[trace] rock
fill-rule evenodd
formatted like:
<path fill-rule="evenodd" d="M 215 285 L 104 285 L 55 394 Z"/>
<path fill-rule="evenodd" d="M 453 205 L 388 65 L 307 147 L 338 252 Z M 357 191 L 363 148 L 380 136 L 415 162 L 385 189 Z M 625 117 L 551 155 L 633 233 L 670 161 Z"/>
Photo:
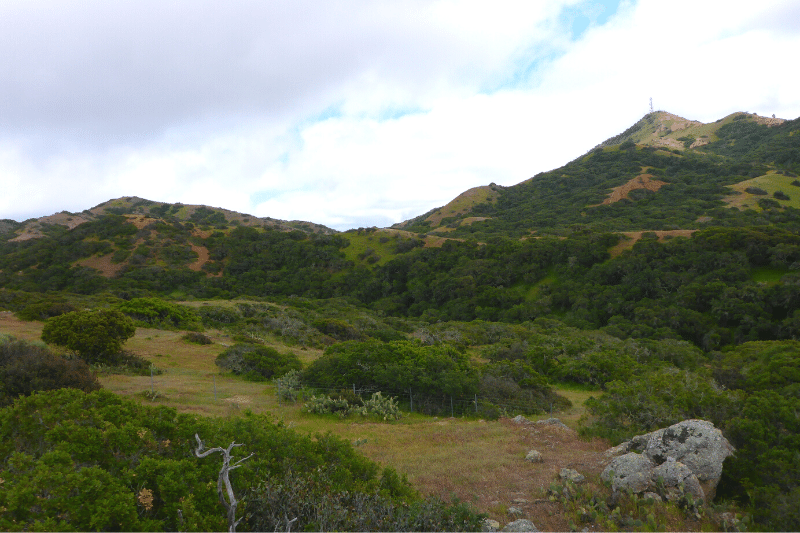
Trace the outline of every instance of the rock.
<path fill-rule="evenodd" d="M 684 494 L 690 494 L 695 499 L 705 500 L 705 495 L 697 478 L 689 467 L 670 457 L 665 462 L 653 469 L 652 478 L 662 496 L 669 501 L 676 502 L 680 500 Z"/>
<path fill-rule="evenodd" d="M 508 508 L 507 513 L 508 514 L 510 515 L 520 517 L 518 516 L 523 516 L 524 514 L 523 510 L 513 506 L 512 506 Z"/>
<path fill-rule="evenodd" d="M 522 415 L 518 415 L 511 420 L 517 424 L 524 424 L 529 422 L 527 418 L 526 418 Z"/>
<path fill-rule="evenodd" d="M 537 532 L 539 531 L 536 527 L 530 520 L 524 519 L 519 519 L 507 524 L 502 530 L 504 532 Z"/>
<path fill-rule="evenodd" d="M 673 500 L 684 494 L 708 501 L 714 498 L 717 485 L 721 477 L 723 461 L 734 452 L 733 448 L 712 423 L 701 420 L 688 420 L 644 435 L 640 435 L 605 452 L 607 457 L 614 457 L 601 475 L 607 480 L 614 478 L 612 485 L 615 491 L 630 489 L 635 492 L 656 491 L 656 482 L 661 478 L 663 497 Z"/>
<path fill-rule="evenodd" d="M 528 499 L 518 498 L 512 500 L 512 503 L 516 505 L 523 505 L 528 503 Z"/>
<path fill-rule="evenodd" d="M 640 493 L 646 491 L 651 487 L 652 479 L 652 472 L 655 465 L 648 457 L 632 452 L 613 459 L 601 474 L 601 479 L 612 484 L 612 489 L 614 492 L 630 490 L 635 493 Z"/>
<path fill-rule="evenodd" d="M 582 482 L 585 480 L 585 476 L 584 476 L 573 469 L 566 468 L 562 468 L 559 475 L 561 479 L 570 481 L 577 484 Z"/>
<path fill-rule="evenodd" d="M 657 464 L 664 464 L 669 457 L 687 466 L 696 477 L 700 484 L 706 499 L 713 500 L 722 472 L 723 461 L 735 451 L 733 447 L 722 435 L 721 431 L 710 422 L 701 420 L 687 420 L 650 434 L 643 452 Z"/>
<path fill-rule="evenodd" d="M 631 450 L 631 441 L 626 441 L 617 446 L 616 446 L 605 451 L 604 453 L 607 457 L 611 458 L 620 456 L 630 452 Z"/>
<path fill-rule="evenodd" d="M 571 428 L 562 423 L 558 418 L 548 418 L 550 419 L 540 420 L 534 423 L 540 425 L 552 425 L 566 429 L 571 431 Z"/>
<path fill-rule="evenodd" d="M 487 518 L 482 521 L 481 532 L 494 532 L 498 531 L 500 527 L 500 523 L 498 521 Z"/>
<path fill-rule="evenodd" d="M 662 501 L 662 499 L 660 495 L 656 493 L 652 492 L 644 492 L 646 493 L 642 494 L 642 498 L 647 499 L 651 499 L 655 501 Z"/>
<path fill-rule="evenodd" d="M 543 462 L 543 458 L 540 452 L 539 452 L 535 450 L 530 450 L 526 456 L 525 459 L 526 460 L 533 463 L 541 463 Z"/>
<path fill-rule="evenodd" d="M 721 518 L 724 531 L 735 532 L 744 531 L 744 525 L 740 519 L 733 513 L 726 512 L 721 514 L 720 518 Z"/>

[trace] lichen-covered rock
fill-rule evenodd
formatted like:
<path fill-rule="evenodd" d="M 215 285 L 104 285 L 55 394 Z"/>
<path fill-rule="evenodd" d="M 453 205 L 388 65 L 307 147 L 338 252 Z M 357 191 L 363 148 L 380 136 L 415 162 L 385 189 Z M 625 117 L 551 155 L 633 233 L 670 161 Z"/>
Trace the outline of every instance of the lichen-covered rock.
<path fill-rule="evenodd" d="M 540 420 L 534 423 L 540 425 L 550 425 L 558 427 L 564 429 L 572 431 L 572 430 L 557 418 L 550 418 L 548 419 Z"/>
<path fill-rule="evenodd" d="M 561 479 L 570 481 L 577 484 L 582 482 L 585 480 L 585 476 L 573 469 L 566 468 L 562 468 L 559 474 Z"/>
<path fill-rule="evenodd" d="M 524 519 L 519 519 L 514 521 L 507 524 L 502 530 L 504 532 L 537 532 L 539 531 L 534 524 L 530 520 Z"/>
<path fill-rule="evenodd" d="M 517 424 L 524 424 L 529 422 L 527 418 L 522 415 L 518 415 L 512 419 L 513 422 Z"/>
<path fill-rule="evenodd" d="M 734 453 L 734 448 L 711 422 L 700 420 L 687 420 L 650 434 L 643 452 L 657 464 L 663 464 L 670 458 L 687 466 L 696 477 L 704 491 L 704 498 L 713 499 L 717 485 L 721 477 L 724 459 Z"/>
<path fill-rule="evenodd" d="M 536 450 L 530 450 L 527 454 L 525 458 L 525 460 L 533 463 L 541 463 L 543 462 L 543 458 L 541 454 L 541 453 Z"/>
<path fill-rule="evenodd" d="M 649 458 L 643 455 L 631 452 L 613 459 L 601 474 L 601 478 L 607 482 L 611 482 L 613 491 L 625 491 L 630 490 L 635 493 L 640 493 L 646 491 L 651 486 L 652 478 L 652 472 L 655 465 Z"/>
<path fill-rule="evenodd" d="M 713 424 L 702 420 L 687 420 L 662 429 L 636 437 L 605 452 L 607 457 L 615 457 L 603 473 L 613 471 L 620 479 L 615 482 L 615 490 L 629 488 L 635 492 L 643 492 L 633 487 L 640 487 L 648 476 L 645 472 L 647 461 L 651 464 L 650 480 L 654 482 L 660 477 L 676 481 L 663 497 L 674 499 L 682 483 L 685 492 L 696 498 L 712 500 L 721 477 L 723 460 L 734 453 L 734 449 Z M 653 485 L 647 490 L 656 490 Z M 632 475 L 630 480 L 624 480 Z"/>
<path fill-rule="evenodd" d="M 498 521 L 487 518 L 482 521 L 481 531 L 489 533 L 498 531 L 500 527 L 500 523 Z"/>
<path fill-rule="evenodd" d="M 685 494 L 689 494 L 695 499 L 705 499 L 705 494 L 696 476 L 688 466 L 669 457 L 666 461 L 653 469 L 652 478 L 656 485 L 657 489 L 666 500 L 676 502 L 680 500 Z"/>

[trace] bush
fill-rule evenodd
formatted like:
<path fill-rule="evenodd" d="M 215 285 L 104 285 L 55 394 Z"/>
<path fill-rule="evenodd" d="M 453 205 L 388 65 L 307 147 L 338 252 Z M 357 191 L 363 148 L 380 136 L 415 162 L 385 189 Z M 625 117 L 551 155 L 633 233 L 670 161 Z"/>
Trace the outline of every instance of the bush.
<path fill-rule="evenodd" d="M 195 331 L 202 331 L 202 325 L 196 313 L 188 307 L 161 300 L 157 298 L 135 298 L 118 305 L 118 309 L 145 327 L 153 327 L 167 329 L 179 329 Z"/>
<path fill-rule="evenodd" d="M 763 196 L 768 194 L 769 193 L 765 190 L 757 187 L 752 186 L 745 188 L 745 192 L 746 192 L 750 194 Z"/>
<path fill-rule="evenodd" d="M 120 352 L 124 342 L 135 334 L 136 328 L 132 320 L 117 310 L 99 310 L 97 311 L 82 311 L 72 312 L 50 318 L 46 321 L 42 331 L 42 340 L 49 344 L 53 344 L 64 347 L 77 353 L 88 362 L 105 362 Z"/>
<path fill-rule="evenodd" d="M 363 402 L 360 398 L 347 400 L 347 396 L 353 395 L 344 390 L 344 394 L 329 396 L 312 396 L 309 401 L 303 407 L 304 411 L 314 414 L 336 414 L 342 418 L 352 415 L 369 416 L 376 416 L 385 420 L 398 420 L 402 416 L 396 399 L 391 397 L 383 397 L 380 391 L 373 394 L 369 400 Z"/>
<path fill-rule="evenodd" d="M 294 403 L 298 400 L 299 392 L 301 388 L 300 372 L 296 370 L 291 370 L 282 376 L 274 380 L 276 394 L 281 401 L 290 402 Z"/>
<path fill-rule="evenodd" d="M 411 529 L 435 528 L 476 530 L 478 515 L 465 507 L 438 505 L 432 500 L 423 500 L 406 481 L 389 469 L 383 470 L 356 452 L 350 443 L 331 435 L 305 436 L 272 422 L 269 417 L 249 413 L 235 418 L 210 418 L 177 412 L 164 406 L 147 406 L 102 390 L 87 394 L 70 388 L 24 397 L 0 411 L 0 531 L 82 531 L 105 530 L 142 531 L 220 531 L 227 528 L 225 512 L 219 501 L 215 484 L 220 470 L 219 455 L 200 459 L 194 456 L 196 433 L 209 447 L 226 446 L 233 441 L 244 443 L 233 451 L 236 459 L 254 454 L 230 475 L 234 492 L 243 502 L 237 515 L 246 517 L 240 530 L 272 530 L 260 517 L 301 518 L 292 530 L 316 529 L 337 522 L 315 523 L 313 517 L 340 495 L 348 495 L 338 501 L 346 502 L 356 494 L 366 495 L 358 513 L 349 515 L 355 520 L 381 514 L 384 504 L 410 518 L 425 517 L 425 521 L 411 522 Z M 263 489 L 280 490 L 283 485 L 291 496 L 280 500 L 264 499 Z M 309 488 L 301 493 L 292 492 L 291 486 Z"/>
<path fill-rule="evenodd" d="M 182 336 L 182 339 L 188 342 L 201 345 L 207 345 L 212 344 L 212 340 L 207 336 L 201 333 L 197 332 L 190 332 Z"/>
<path fill-rule="evenodd" d="M 96 375 L 82 359 L 67 359 L 53 353 L 45 347 L 34 344 L 8 336 L 0 336 L 0 406 L 8 405 L 19 396 L 27 396 L 34 392 L 65 388 L 73 388 L 88 392 L 101 388 Z"/>
<path fill-rule="evenodd" d="M 299 371 L 302 367 L 302 363 L 294 353 L 290 352 L 282 354 L 273 348 L 251 344 L 237 344 L 228 348 L 217 357 L 215 362 L 220 367 L 247 378 L 258 381 L 272 378 L 276 376 L 281 376 L 292 370 Z"/>
<path fill-rule="evenodd" d="M 789 201 L 790 197 L 785 193 L 781 191 L 776 191 L 773 195 L 774 198 L 780 200 Z"/>

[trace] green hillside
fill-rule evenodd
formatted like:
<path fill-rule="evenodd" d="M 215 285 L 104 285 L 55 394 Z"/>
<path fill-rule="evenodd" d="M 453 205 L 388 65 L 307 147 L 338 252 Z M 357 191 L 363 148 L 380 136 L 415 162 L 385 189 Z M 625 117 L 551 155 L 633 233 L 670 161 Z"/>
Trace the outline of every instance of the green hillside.
<path fill-rule="evenodd" d="M 514 414 L 568 416 L 584 436 L 608 439 L 608 444 L 688 418 L 711 419 L 741 451 L 729 462 L 714 505 L 747 515 L 747 528 L 797 530 L 800 520 L 795 503 L 800 495 L 798 368 L 800 324 L 800 119 L 784 121 L 739 112 L 709 125 L 657 111 L 573 162 L 506 188 L 494 184 L 466 191 L 451 203 L 392 228 L 360 228 L 340 233 L 310 222 L 286 222 L 203 206 L 163 203 L 132 197 L 116 199 L 79 213 L 63 213 L 24 222 L 0 220 L 0 309 L 43 328 L 75 316 L 90 322 L 99 310 L 122 314 L 138 328 L 170 330 L 175 342 L 205 342 L 201 329 L 213 336 L 230 383 L 270 379 L 292 367 L 298 374 L 258 389 L 296 400 L 292 380 L 301 379 L 331 423 L 380 406 L 388 420 L 404 409 L 418 416 L 508 417 Z M 599 529 L 720 528 L 716 507 L 698 508 L 694 501 L 653 511 L 653 525 L 634 500 L 624 517 L 587 490 L 564 499 L 551 493 L 533 496 L 591 518 Z M 0 393 L 5 404 L 52 381 L 14 378 L 67 371 L 58 354 L 68 355 L 71 383 L 88 382 L 77 352 L 45 353 L 4 337 Z M 93 354 L 92 368 L 108 375 L 174 365 L 174 407 L 191 413 L 204 412 L 180 376 L 209 383 L 208 361 L 193 363 L 190 349 L 179 364 L 151 347 L 144 355 Z M 404 483 L 373 471 L 357 489 L 381 491 L 381 506 L 398 501 L 423 505 Z M 152 523 L 141 506 L 120 524 L 177 528 L 175 504 L 163 500 Z M 18 528 L 66 529 L 69 523 L 27 521 Z M 566 391 L 580 391 L 583 418 L 579 421 Z M 492 516 L 505 515 L 505 507 L 484 502 Z M 211 500 L 204 503 L 203 516 L 214 526 Z M 105 378 L 125 395 L 126 379 Z M 11 505 L 7 491 L 0 483 L 0 507 Z M 476 515 L 467 513 L 460 527 L 474 527 Z M 46 468 L 26 459 L 30 473 Z M 1 472 L 17 468 L 2 457 Z M 161 346 L 150 336 L 138 345 Z M 397 400 L 369 397 L 379 391 Z M 21 521 L 27 506 L 15 503 Z M 121 502 L 127 488 L 115 486 Z M 437 514 L 457 511 L 434 506 Z M 26 476 L 14 473 L 17 487 Z M 30 351 L 36 361 L 19 359 Z"/>

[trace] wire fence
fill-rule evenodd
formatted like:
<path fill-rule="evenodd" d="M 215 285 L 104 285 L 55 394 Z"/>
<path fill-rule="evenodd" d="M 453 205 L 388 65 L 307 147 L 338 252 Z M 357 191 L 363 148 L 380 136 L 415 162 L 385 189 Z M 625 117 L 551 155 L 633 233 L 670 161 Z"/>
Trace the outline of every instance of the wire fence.
<path fill-rule="evenodd" d="M 500 415 L 504 414 L 519 413 L 527 414 L 553 412 L 553 404 L 549 403 L 548 407 L 534 406 L 529 403 L 519 403 L 503 401 L 503 399 L 491 398 L 478 394 L 455 396 L 444 394 L 426 394 L 422 391 L 411 388 L 407 389 L 392 389 L 372 387 L 358 387 L 355 383 L 348 387 L 329 387 L 318 384 L 303 382 L 302 387 L 294 391 L 297 395 L 297 402 L 305 402 L 313 396 L 325 395 L 329 396 L 340 395 L 346 392 L 365 399 L 377 392 L 395 398 L 403 411 L 420 413 L 429 415 L 474 416 L 484 414 Z M 280 399 L 279 385 L 275 384 L 277 394 Z"/>

